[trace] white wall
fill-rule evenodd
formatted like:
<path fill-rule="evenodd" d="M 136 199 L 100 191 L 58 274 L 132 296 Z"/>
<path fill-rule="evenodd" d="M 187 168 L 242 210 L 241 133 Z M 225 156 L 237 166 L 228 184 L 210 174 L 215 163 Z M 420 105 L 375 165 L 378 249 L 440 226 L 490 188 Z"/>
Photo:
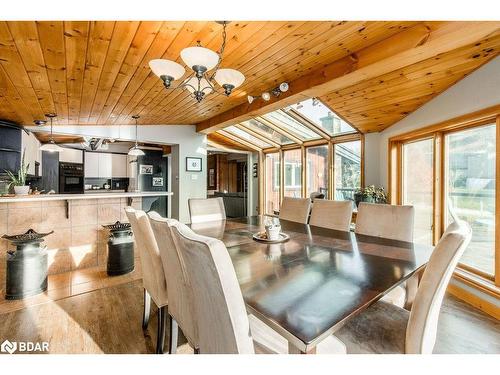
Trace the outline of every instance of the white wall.
<path fill-rule="evenodd" d="M 388 139 L 393 136 L 430 125 L 495 105 L 500 104 L 500 56 L 496 58 L 483 66 L 418 109 L 397 123 L 377 135 L 367 134 L 365 138 L 365 180 L 367 184 L 373 184 L 387 187 Z M 378 173 L 375 173 L 376 167 L 373 159 L 378 153 Z"/>
<path fill-rule="evenodd" d="M 189 214 L 187 200 L 191 198 L 206 198 L 206 135 L 196 132 L 195 125 L 140 125 L 138 129 L 138 140 L 142 142 L 173 145 L 171 184 L 170 188 L 174 195 L 172 199 L 171 216 L 183 222 L 189 222 Z M 53 133 L 102 138 L 112 138 L 124 141 L 135 141 L 135 126 L 131 125 L 96 126 L 74 125 L 56 125 Z M 186 166 L 185 161 L 187 156 L 202 157 L 202 172 L 186 172 Z M 33 131 L 50 131 L 50 128 L 26 127 Z"/>

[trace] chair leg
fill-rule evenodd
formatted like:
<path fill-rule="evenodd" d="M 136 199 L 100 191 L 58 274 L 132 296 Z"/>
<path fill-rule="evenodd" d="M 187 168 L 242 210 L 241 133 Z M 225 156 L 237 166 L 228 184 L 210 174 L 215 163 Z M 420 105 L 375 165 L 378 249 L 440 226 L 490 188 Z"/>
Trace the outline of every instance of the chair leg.
<path fill-rule="evenodd" d="M 165 334 L 166 312 L 166 308 L 165 306 L 158 308 L 158 322 L 157 337 L 156 354 L 163 354 L 164 350 Z"/>
<path fill-rule="evenodd" d="M 150 316 L 151 298 L 149 294 L 145 288 L 144 291 L 144 303 L 143 318 L 142 327 L 143 329 L 147 329 L 149 321 Z"/>
<path fill-rule="evenodd" d="M 178 325 L 175 319 L 173 319 L 171 315 L 168 315 L 169 321 L 170 332 L 169 333 L 169 354 L 175 354 L 178 344 Z"/>
<path fill-rule="evenodd" d="M 417 273 L 408 279 L 405 284 L 406 291 L 406 295 L 404 308 L 409 311 L 411 310 L 414 301 L 418 288 L 418 284 L 419 282 Z"/>

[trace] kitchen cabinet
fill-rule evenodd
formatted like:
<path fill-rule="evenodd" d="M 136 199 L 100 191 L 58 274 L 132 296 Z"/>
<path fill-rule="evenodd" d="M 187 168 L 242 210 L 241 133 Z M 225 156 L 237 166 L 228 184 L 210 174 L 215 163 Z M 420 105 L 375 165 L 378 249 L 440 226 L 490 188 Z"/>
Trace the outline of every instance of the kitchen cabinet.
<path fill-rule="evenodd" d="M 60 153 L 59 162 L 76 163 L 83 163 L 83 151 L 81 150 L 68 148 L 64 148 L 64 150 Z"/>
<path fill-rule="evenodd" d="M 111 154 L 112 170 L 111 178 L 126 178 L 128 169 L 127 166 L 127 155 L 121 154 Z"/>
<path fill-rule="evenodd" d="M 91 152 L 85 152 L 85 178 L 127 178 L 127 155 L 107 153 Z"/>
<path fill-rule="evenodd" d="M 85 157 L 84 174 L 85 178 L 98 178 L 99 176 L 99 171 L 98 167 L 99 163 L 99 154 L 97 153 L 89 152 L 85 152 Z"/>
<path fill-rule="evenodd" d="M 22 143 L 22 148 L 21 152 L 25 152 L 25 164 L 29 164 L 28 170 L 28 174 L 35 175 L 35 163 L 37 162 L 41 164 L 42 159 L 42 155 L 40 149 L 41 144 L 40 143 L 33 133 L 27 133 L 24 131 L 22 131 L 22 137 L 21 135 Z M 42 169 L 40 165 L 39 173 Z"/>

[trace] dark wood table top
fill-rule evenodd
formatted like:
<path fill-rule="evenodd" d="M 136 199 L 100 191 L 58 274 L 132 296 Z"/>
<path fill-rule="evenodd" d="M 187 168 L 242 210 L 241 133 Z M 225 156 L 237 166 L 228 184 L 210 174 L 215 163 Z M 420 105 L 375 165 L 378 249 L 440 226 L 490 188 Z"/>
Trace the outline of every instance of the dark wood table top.
<path fill-rule="evenodd" d="M 251 312 L 286 338 L 300 351 L 308 351 L 343 325 L 346 321 L 365 309 L 412 275 L 427 263 L 433 247 L 333 230 L 280 220 L 283 231 L 290 236 L 290 241 L 280 244 L 268 244 L 257 242 L 252 239 L 253 234 L 264 229 L 264 221 L 262 216 L 244 218 L 190 225 L 195 232 L 222 240 L 226 245 L 232 259 L 245 301 Z"/>

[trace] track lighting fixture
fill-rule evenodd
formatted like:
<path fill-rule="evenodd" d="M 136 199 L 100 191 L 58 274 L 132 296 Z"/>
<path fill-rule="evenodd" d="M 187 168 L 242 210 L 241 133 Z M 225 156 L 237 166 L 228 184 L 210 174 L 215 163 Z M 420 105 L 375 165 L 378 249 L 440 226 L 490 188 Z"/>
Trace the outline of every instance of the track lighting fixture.
<path fill-rule="evenodd" d="M 249 104 L 252 104 L 254 100 L 260 98 L 265 101 L 269 101 L 271 98 L 271 93 L 274 97 L 278 97 L 283 93 L 289 90 L 289 85 L 287 82 L 283 82 L 278 86 L 274 88 L 269 92 L 267 91 L 263 92 L 260 96 L 249 95 L 247 96 L 247 100 Z"/>

